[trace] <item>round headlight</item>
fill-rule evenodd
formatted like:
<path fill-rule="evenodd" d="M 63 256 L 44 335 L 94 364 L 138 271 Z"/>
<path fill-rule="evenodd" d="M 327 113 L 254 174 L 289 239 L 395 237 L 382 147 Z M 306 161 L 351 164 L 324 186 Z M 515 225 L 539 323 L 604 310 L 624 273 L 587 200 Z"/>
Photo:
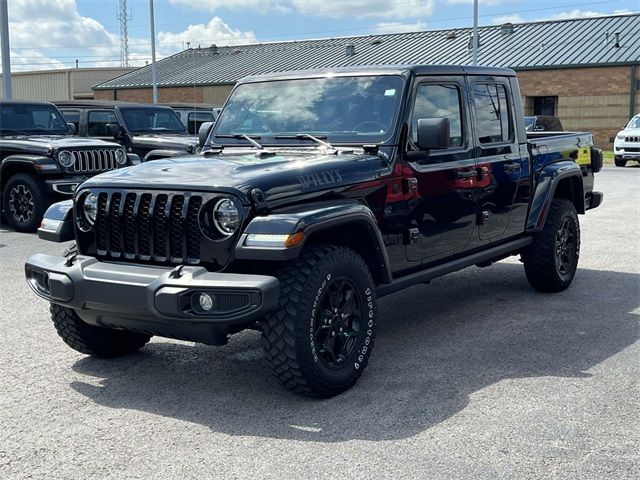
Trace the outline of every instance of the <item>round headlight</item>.
<path fill-rule="evenodd" d="M 116 153 L 116 160 L 118 164 L 123 165 L 125 164 L 127 160 L 127 156 L 124 150 L 117 150 Z"/>
<path fill-rule="evenodd" d="M 74 161 L 73 157 L 69 151 L 64 150 L 58 153 L 58 160 L 63 167 L 68 168 L 72 166 L 74 162 Z"/>
<path fill-rule="evenodd" d="M 227 236 L 233 234 L 239 226 L 239 214 L 238 210 L 232 201 L 228 199 L 222 199 L 215 205 L 213 213 L 215 226 L 222 234 Z"/>
<path fill-rule="evenodd" d="M 82 207 L 83 212 L 85 221 L 90 225 L 92 225 L 96 222 L 98 208 L 97 203 L 98 199 L 96 195 L 90 193 L 84 200 Z"/>

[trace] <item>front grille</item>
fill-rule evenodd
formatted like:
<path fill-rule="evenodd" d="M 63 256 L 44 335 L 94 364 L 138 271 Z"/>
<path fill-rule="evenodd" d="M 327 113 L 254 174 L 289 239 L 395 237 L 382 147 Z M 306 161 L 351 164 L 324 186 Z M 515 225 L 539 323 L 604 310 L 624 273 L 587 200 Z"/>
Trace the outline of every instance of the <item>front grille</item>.
<path fill-rule="evenodd" d="M 117 168 L 116 153 L 117 149 L 97 149 L 95 150 L 79 150 L 71 152 L 74 160 L 73 168 L 74 172 L 81 173 L 91 173 L 102 172 L 112 170 Z"/>
<path fill-rule="evenodd" d="M 624 147 L 624 151 L 630 153 L 636 153 L 640 152 L 640 147 Z"/>
<path fill-rule="evenodd" d="M 640 136 L 629 136 L 625 138 L 626 143 L 627 142 L 640 142 Z"/>
<path fill-rule="evenodd" d="M 200 249 L 202 236 L 198 221 L 203 202 L 202 196 L 168 193 L 98 192 L 98 210 L 94 231 L 96 236 L 95 243 L 98 256 L 131 260 L 153 261 L 161 263 L 187 264 L 199 264 L 201 259 Z"/>

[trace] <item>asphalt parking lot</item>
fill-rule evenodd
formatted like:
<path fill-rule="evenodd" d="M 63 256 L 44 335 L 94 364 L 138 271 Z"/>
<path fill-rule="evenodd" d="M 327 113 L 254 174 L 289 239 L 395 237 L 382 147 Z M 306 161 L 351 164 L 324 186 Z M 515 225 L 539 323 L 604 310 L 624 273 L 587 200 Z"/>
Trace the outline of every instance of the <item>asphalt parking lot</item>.
<path fill-rule="evenodd" d="M 113 479 L 128 478 L 511 478 L 605 479 L 640 478 L 640 325 L 640 168 L 607 168 L 596 177 L 596 188 L 606 194 L 602 207 L 582 217 L 582 252 L 577 276 L 570 290 L 557 295 L 539 294 L 530 289 L 517 259 L 507 260 L 487 269 L 473 268 L 387 297 L 380 302 L 378 336 L 370 365 L 355 389 L 327 401 L 296 396 L 281 388 L 262 361 L 259 334 L 250 331 L 233 337 L 228 346 L 219 348 L 155 338 L 140 354 L 109 361 L 88 358 L 67 348 L 57 336 L 48 315 L 48 305 L 31 294 L 22 276 L 25 257 L 37 252 L 60 253 L 65 247 L 41 241 L 34 237 L 0 229 L 0 479 L 28 478 Z"/>

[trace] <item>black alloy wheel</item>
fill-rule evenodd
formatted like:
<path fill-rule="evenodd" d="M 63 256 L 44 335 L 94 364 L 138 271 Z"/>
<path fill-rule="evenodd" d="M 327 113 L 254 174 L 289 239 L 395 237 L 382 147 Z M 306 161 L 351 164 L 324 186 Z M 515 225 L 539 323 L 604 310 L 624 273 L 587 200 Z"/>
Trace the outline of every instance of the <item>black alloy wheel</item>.
<path fill-rule="evenodd" d="M 556 265 L 559 274 L 564 276 L 569 274 L 574 265 L 576 254 L 576 234 L 574 226 L 575 224 L 571 222 L 569 218 L 565 217 L 563 220 L 561 225 L 556 234 L 555 245 L 556 257 L 555 255 Z"/>
<path fill-rule="evenodd" d="M 359 291 L 348 278 L 335 278 L 327 285 L 320 302 L 320 308 L 317 313 L 314 328 L 314 341 L 318 349 L 319 357 L 324 364 L 331 368 L 339 368 L 353 355 L 362 326 L 363 299 Z"/>

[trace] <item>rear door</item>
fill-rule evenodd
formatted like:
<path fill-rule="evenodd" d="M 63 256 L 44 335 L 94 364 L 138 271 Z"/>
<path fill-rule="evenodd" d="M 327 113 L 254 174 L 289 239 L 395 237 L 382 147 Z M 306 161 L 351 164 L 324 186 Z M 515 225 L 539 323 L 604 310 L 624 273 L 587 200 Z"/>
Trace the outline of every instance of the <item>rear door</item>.
<path fill-rule="evenodd" d="M 475 226 L 475 197 L 477 174 L 470 132 L 470 119 L 466 99 L 467 95 L 464 77 L 434 77 L 418 79 L 413 94 L 413 108 L 411 116 L 411 129 L 408 148 L 405 156 L 404 179 L 409 219 L 406 255 L 408 260 L 429 262 L 457 251 L 464 250 L 469 243 Z M 450 138 L 448 148 L 442 150 L 420 151 L 417 145 L 416 128 L 419 118 L 447 118 L 450 122 Z"/>
<path fill-rule="evenodd" d="M 472 98 L 477 167 L 479 172 L 478 183 L 478 219 L 480 240 L 497 240 L 504 237 L 523 172 L 528 172 L 528 158 L 521 157 L 520 150 L 515 131 L 514 108 L 508 79 L 497 77 L 469 77 Z"/>

